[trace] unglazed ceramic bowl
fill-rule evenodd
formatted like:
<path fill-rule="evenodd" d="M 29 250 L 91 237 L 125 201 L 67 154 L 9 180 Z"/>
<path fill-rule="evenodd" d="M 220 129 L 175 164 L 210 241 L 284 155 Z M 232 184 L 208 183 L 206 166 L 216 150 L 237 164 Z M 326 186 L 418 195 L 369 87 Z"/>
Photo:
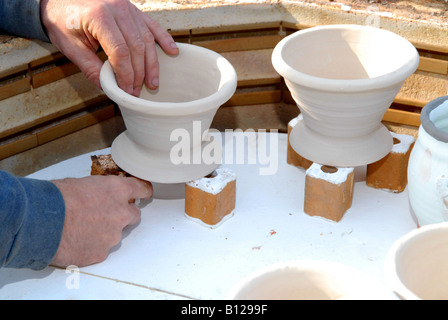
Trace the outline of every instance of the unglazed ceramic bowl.
<path fill-rule="evenodd" d="M 144 85 L 140 97 L 132 96 L 118 87 L 112 67 L 108 61 L 104 63 L 100 76 L 102 88 L 108 97 L 119 105 L 127 130 L 115 139 L 111 148 L 111 153 L 114 160 L 122 169 L 137 177 L 157 183 L 181 183 L 205 176 L 218 167 L 220 163 L 210 163 L 201 160 L 202 149 L 207 143 L 207 133 L 218 108 L 232 96 L 236 90 L 237 76 L 234 68 L 224 57 L 210 50 L 194 45 L 178 43 L 179 54 L 175 56 L 166 55 L 158 46 L 157 50 L 159 65 L 159 90 L 150 90 Z M 173 162 L 173 156 L 179 156 L 171 151 L 180 144 L 191 147 L 177 150 L 184 150 L 184 155 L 178 157 L 188 160 L 182 162 L 177 159 Z"/>
<path fill-rule="evenodd" d="M 295 151 L 303 157 L 317 163 L 335 166 L 357 166 L 374 162 L 382 158 L 390 152 L 393 145 L 393 140 L 389 132 L 381 123 L 382 118 L 396 96 L 405 80 L 417 69 L 419 62 L 418 52 L 410 42 L 394 33 L 373 27 L 356 25 L 331 25 L 305 29 L 294 33 L 281 40 L 275 48 L 272 57 L 273 66 L 284 79 L 303 116 L 303 120 L 290 133 L 290 144 Z"/>
<path fill-rule="evenodd" d="M 385 262 L 385 273 L 387 282 L 391 289 L 396 292 L 400 298 L 410 300 L 432 300 L 439 299 L 444 300 L 448 299 L 448 222 L 443 222 L 424 226 L 412 231 L 398 239 L 389 250 Z"/>
<path fill-rule="evenodd" d="M 233 300 L 387 300 L 396 299 L 392 292 L 383 285 L 356 269 L 341 264 L 324 261 L 314 260 L 293 260 L 271 265 L 254 272 L 235 285 L 228 294 L 227 298 Z"/>

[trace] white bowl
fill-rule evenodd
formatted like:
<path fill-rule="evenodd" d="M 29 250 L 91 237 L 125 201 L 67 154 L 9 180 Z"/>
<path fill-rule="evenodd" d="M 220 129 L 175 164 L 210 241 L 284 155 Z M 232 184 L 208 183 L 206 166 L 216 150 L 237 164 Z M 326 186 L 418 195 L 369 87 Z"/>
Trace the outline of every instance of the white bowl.
<path fill-rule="evenodd" d="M 396 241 L 390 249 L 385 261 L 385 273 L 387 283 L 390 287 L 400 298 L 410 300 L 421 300 L 448 299 L 448 222 L 443 222 L 424 226 L 410 232 Z"/>
<path fill-rule="evenodd" d="M 254 272 L 234 286 L 228 294 L 227 298 L 233 300 L 383 300 L 395 299 L 396 297 L 384 286 L 359 270 L 341 264 L 316 260 L 294 260 L 271 265 Z"/>

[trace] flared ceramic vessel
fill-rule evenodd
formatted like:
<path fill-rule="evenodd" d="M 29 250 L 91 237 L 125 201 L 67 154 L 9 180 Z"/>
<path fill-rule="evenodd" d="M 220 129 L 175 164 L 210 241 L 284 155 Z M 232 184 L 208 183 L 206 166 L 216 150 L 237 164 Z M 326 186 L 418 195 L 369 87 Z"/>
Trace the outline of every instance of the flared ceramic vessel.
<path fill-rule="evenodd" d="M 420 116 L 421 122 L 416 142 L 410 155 L 408 166 L 408 187 L 409 199 L 412 212 L 415 216 L 420 226 L 448 221 L 448 96 L 444 96 L 436 99 L 430 102 L 423 108 Z"/>
<path fill-rule="evenodd" d="M 419 58 L 417 50 L 409 41 L 391 32 L 373 27 L 354 25 L 333 25 L 310 28 L 296 32 L 286 37 L 275 47 L 272 57 L 273 66 L 284 79 L 303 116 L 303 120 L 290 133 L 290 144 L 297 153 L 310 160 L 322 164 L 337 166 L 357 166 L 374 162 L 382 158 L 390 152 L 394 142 L 391 135 L 381 122 L 386 111 L 392 103 L 404 82 L 418 68 Z"/>
<path fill-rule="evenodd" d="M 100 76 L 102 88 L 108 97 L 119 106 L 127 129 L 112 142 L 111 153 L 114 160 L 123 170 L 137 177 L 157 183 L 181 183 L 202 177 L 210 173 L 219 166 L 219 163 L 202 161 L 200 157 L 202 150 L 207 143 L 207 132 L 219 107 L 233 96 L 236 89 L 237 77 L 233 66 L 222 56 L 210 50 L 193 45 L 178 43 L 179 51 L 178 56 L 168 56 L 157 46 L 159 65 L 159 90 L 150 90 L 144 86 L 139 98 L 128 94 L 118 87 L 112 67 L 107 60 L 103 65 Z M 190 145 L 188 149 L 178 148 L 179 144 Z M 174 148 L 179 149 L 183 156 L 172 152 Z"/>

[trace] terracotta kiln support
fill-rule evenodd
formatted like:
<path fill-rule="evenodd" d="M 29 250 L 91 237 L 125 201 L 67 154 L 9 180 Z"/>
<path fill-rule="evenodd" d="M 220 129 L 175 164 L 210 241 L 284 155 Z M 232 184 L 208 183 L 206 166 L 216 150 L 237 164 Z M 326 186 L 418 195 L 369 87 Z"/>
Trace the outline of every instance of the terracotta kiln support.
<path fill-rule="evenodd" d="M 191 181 L 185 184 L 185 213 L 186 217 L 202 225 L 213 229 L 220 225 L 229 218 L 233 216 L 235 207 L 236 197 L 236 176 L 234 172 L 227 168 L 218 168 L 211 174 L 205 177 Z"/>

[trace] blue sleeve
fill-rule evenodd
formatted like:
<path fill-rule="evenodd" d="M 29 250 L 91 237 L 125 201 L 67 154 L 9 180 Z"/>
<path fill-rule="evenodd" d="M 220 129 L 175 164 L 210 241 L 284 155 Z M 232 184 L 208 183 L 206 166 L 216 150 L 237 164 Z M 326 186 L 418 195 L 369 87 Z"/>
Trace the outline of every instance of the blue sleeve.
<path fill-rule="evenodd" d="M 40 11 L 40 0 L 0 0 L 0 31 L 12 35 L 37 39 L 47 42 L 49 42 L 49 39 L 41 22 Z"/>
<path fill-rule="evenodd" d="M 63 197 L 56 185 L 49 181 L 15 177 L 7 172 L 0 171 L 0 267 L 27 268 L 38 270 L 45 268 L 53 259 L 59 246 L 65 219 L 65 206 Z"/>

